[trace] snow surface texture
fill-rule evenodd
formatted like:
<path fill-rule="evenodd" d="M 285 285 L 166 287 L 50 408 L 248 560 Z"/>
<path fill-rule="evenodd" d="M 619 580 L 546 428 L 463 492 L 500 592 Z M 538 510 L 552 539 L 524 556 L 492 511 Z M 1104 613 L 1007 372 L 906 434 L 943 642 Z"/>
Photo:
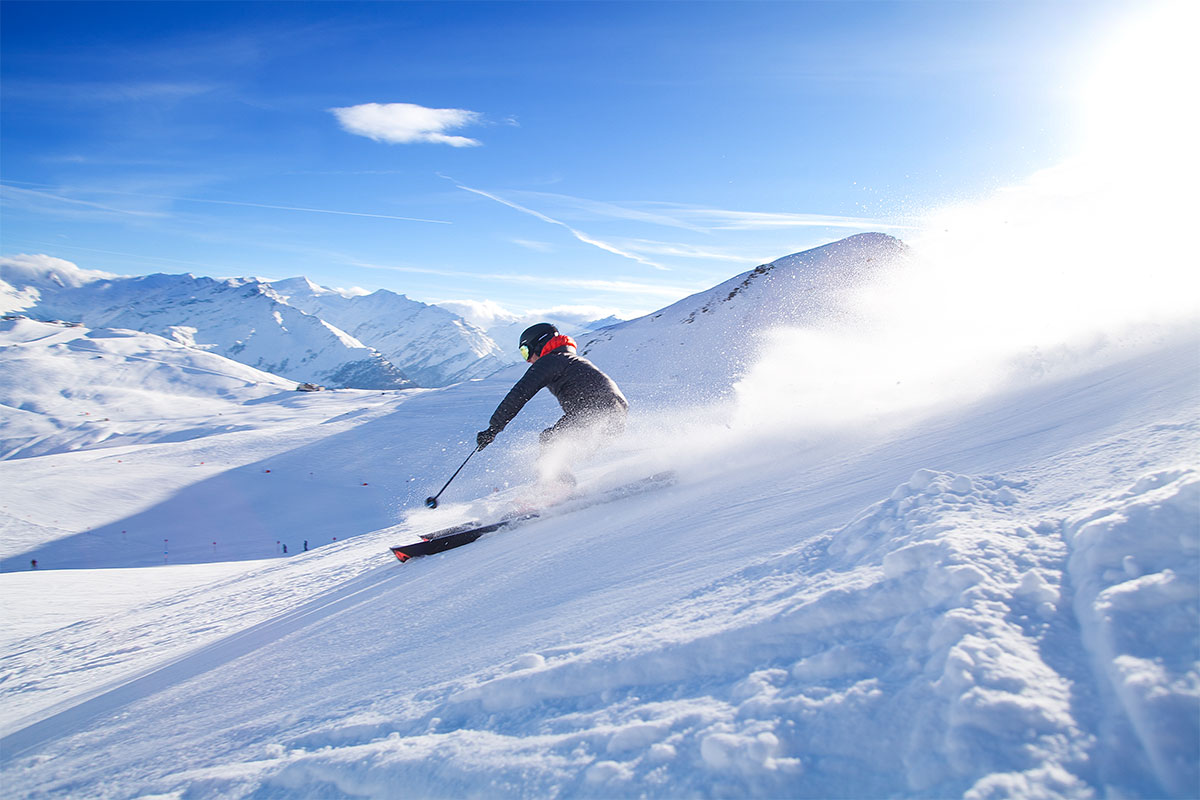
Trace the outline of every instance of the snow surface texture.
<path fill-rule="evenodd" d="M 295 389 L 290 381 L 155 335 L 117 329 L 92 330 L 75 324 L 37 322 L 29 319 L 0 319 L 0 418 L 5 423 L 0 433 L 0 460 L 132 443 L 193 438 L 236 429 L 238 422 L 189 430 L 178 423 L 192 421 L 200 408 L 218 417 L 234 397 L 249 399 Z"/>
<path fill-rule="evenodd" d="M 300 394 L 246 386 L 187 393 L 193 374 L 179 368 L 150 396 L 171 393 L 178 428 L 201 432 L 218 420 L 238 427 L 170 441 L 132 438 L 73 447 L 70 430 L 47 430 L 47 455 L 0 461 L 4 531 L 0 600 L 20 624 L 5 629 L 0 675 L 0 745 L 5 793 L 15 797 L 523 797 L 754 796 L 777 797 L 1194 797 L 1200 784 L 1200 396 L 1197 329 L 1192 323 L 1020 354 L 997 374 L 942 404 L 920 405 L 912 387 L 874 394 L 875 406 L 817 401 L 780 368 L 803 329 L 757 340 L 761 353 L 724 404 L 667 406 L 653 384 L 677 361 L 699 370 L 716 345 L 774 295 L 749 285 L 718 306 L 699 296 L 684 349 L 644 348 L 650 317 L 593 345 L 592 357 L 626 387 L 636 413 L 628 437 L 580 468 L 581 492 L 673 467 L 678 483 L 626 500 L 539 519 L 443 554 L 399 565 L 386 548 L 524 497 L 539 430 L 557 411 L 541 397 L 455 480 L 436 512 L 420 505 L 452 472 L 517 372 L 437 390 Z M 54 361 L 92 354 L 49 346 L 24 352 L 13 368 L 51 376 Z M 31 343 L 30 331 L 88 341 L 96 332 L 23 321 L 7 335 Z M 776 413 L 803 396 L 819 416 Z M 94 607 L 71 602 L 91 594 L 105 599 Z"/>

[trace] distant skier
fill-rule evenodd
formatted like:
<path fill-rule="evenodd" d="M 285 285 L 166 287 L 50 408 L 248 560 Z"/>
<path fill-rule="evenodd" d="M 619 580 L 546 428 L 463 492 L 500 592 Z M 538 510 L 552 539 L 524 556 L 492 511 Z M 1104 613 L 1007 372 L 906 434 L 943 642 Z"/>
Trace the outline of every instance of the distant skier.
<path fill-rule="evenodd" d="M 585 358 L 577 354 L 575 341 L 561 333 L 550 323 L 539 323 L 525 330 L 519 340 L 520 353 L 531 366 L 500 403 L 491 417 L 488 428 L 477 433 L 477 446 L 481 450 L 489 445 L 538 391 L 546 387 L 559 402 L 564 414 L 555 424 L 541 432 L 542 456 L 538 468 L 544 481 L 572 485 L 576 482 L 568 465 L 600 445 L 604 439 L 617 436 L 624 431 L 628 402 L 614 381 Z"/>

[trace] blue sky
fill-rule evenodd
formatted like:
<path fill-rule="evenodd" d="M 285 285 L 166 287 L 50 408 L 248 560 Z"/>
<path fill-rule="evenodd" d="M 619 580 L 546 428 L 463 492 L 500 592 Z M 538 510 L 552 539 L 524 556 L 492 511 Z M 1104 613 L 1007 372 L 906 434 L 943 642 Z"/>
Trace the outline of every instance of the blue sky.
<path fill-rule="evenodd" d="M 114 273 L 190 272 L 215 276 L 308 277 L 328 287 L 389 288 L 421 301 L 491 300 L 517 313 L 574 305 L 629 316 L 651 311 L 769 260 L 870 229 L 900 235 L 931 209 L 1008 185 L 1073 154 L 1083 138 L 1079 97 L 1099 43 L 1144 3 L 1116 2 L 961 2 L 332 3 L 8 2 L 2 3 L 2 254 L 43 253 Z"/>

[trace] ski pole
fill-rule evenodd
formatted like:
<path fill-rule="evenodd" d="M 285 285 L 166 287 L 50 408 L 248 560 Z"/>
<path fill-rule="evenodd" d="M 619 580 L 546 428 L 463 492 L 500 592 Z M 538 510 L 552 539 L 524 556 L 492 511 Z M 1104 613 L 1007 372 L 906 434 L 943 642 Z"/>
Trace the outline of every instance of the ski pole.
<path fill-rule="evenodd" d="M 465 466 L 470 459 L 480 448 L 477 447 L 471 452 L 438 493 L 425 499 L 425 505 L 432 509 L 437 508 L 438 504 L 438 498 L 445 490 L 454 479 Z"/>

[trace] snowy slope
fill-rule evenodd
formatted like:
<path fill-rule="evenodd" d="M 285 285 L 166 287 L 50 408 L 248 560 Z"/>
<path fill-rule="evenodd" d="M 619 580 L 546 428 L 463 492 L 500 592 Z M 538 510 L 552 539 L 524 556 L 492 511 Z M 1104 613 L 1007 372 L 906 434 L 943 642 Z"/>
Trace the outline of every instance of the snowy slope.
<path fill-rule="evenodd" d="M 868 235 L 766 265 L 676 306 L 599 334 L 588 353 L 626 388 L 633 409 L 628 436 L 580 468 L 583 493 L 669 467 L 680 475 L 677 485 L 615 503 L 544 518 L 441 555 L 399 565 L 386 546 L 528 499 L 538 430 L 554 420 L 557 407 L 541 396 L 452 483 L 435 512 L 421 506 L 470 452 L 475 434 L 521 369 L 432 391 L 281 393 L 221 406 L 218 416 L 239 430 L 0 461 L 3 560 L 0 600 L 19 621 L 0 637 L 0 764 L 7 793 L 20 797 L 680 797 L 1193 797 L 1200 774 L 1200 334 L 1195 317 L 1149 325 L 1100 318 L 1070 336 L 985 343 L 961 320 L 980 315 L 964 286 L 952 304 L 929 291 L 919 331 L 898 324 L 913 306 L 905 304 L 880 332 L 863 324 L 863 299 L 911 255 L 889 237 Z M 197 405 L 172 424 L 195 431 L 214 424 L 212 409 Z M 70 613 L 57 599 L 94 595 L 105 602 Z"/>
<path fill-rule="evenodd" d="M 384 289 L 367 295 L 349 294 L 319 286 L 302 277 L 270 282 L 248 278 L 219 280 L 189 275 L 157 275 L 133 279 L 84 269 L 66 261 L 46 256 L 19 255 L 0 259 L 0 312 L 19 312 L 43 320 L 61 319 L 101 327 L 131 328 L 170 338 L 300 382 L 316 382 L 342 388 L 400 388 L 410 385 L 437 387 L 486 376 L 521 361 L 513 344 L 523 329 L 546 318 L 576 337 L 618 320 L 611 319 L 583 322 L 555 315 L 519 317 L 505 313 L 486 315 L 487 325 L 478 326 L 459 315 L 487 304 L 428 305 Z"/>
<path fill-rule="evenodd" d="M 155 335 L 120 329 L 89 329 L 77 324 L 40 322 L 12 314 L 0 321 L 0 459 L 166 440 L 177 440 L 212 433 L 213 428 L 190 431 L 178 424 L 202 409 L 215 416 L 228 406 L 296 388 L 293 382 Z"/>
<path fill-rule="evenodd" d="M 288 304 L 329 322 L 377 350 L 420 386 L 436 387 L 491 374 L 511 362 L 484 332 L 445 309 L 414 301 L 401 294 L 383 290 L 366 295 L 349 296 L 316 285 L 301 277 L 271 283 L 272 287 Z"/>
<path fill-rule="evenodd" d="M 443 555 L 402 565 L 388 559 L 386 544 L 451 518 L 456 507 L 416 513 L 406 523 L 243 571 L 63 628 L 61 618 L 5 647 L 5 671 L 23 679 L 4 685 L 5 782 L 16 796 L 132 797 L 153 794 L 235 797 L 582 796 L 688 795 L 990 797 L 1068 796 L 1187 797 L 1196 783 L 1198 509 L 1196 336 L 1114 355 L 1102 366 L 927 417 L 901 431 L 844 431 L 816 442 L 780 429 L 770 446 L 698 427 L 677 444 L 678 486 L 636 500 L 541 521 Z M 421 415 L 422 393 L 393 397 L 394 412 L 341 432 L 365 451 L 406 422 L 412 441 L 445 434 L 450 421 Z M 103 587 L 111 572 L 63 570 L 3 575 L 5 602 L 26 618 L 59 584 Z M 451 414 L 483 413 L 495 395 L 464 397 Z M 621 455 L 625 469 L 662 467 L 662 450 L 650 456 Z"/>
<path fill-rule="evenodd" d="M 882 272 L 895 269 L 906 253 L 903 242 L 883 234 L 861 234 L 812 250 L 790 255 L 732 278 L 718 286 L 686 298 L 655 313 L 580 338 L 580 353 L 607 363 L 623 386 L 637 381 L 639 374 L 648 374 L 652 381 L 641 389 L 659 401 L 707 401 L 727 394 L 737 379 L 748 371 L 769 343 L 768 333 L 782 326 L 796 327 L 830 323 L 848 315 L 854 290 Z M 645 362 L 664 365 L 666 375 L 643 368 Z"/>
<path fill-rule="evenodd" d="M 253 279 L 215 279 L 190 275 L 155 275 L 126 278 L 105 278 L 83 281 L 43 280 L 40 285 L 31 285 L 19 259 L 0 259 L 0 278 L 9 287 L 8 294 L 22 296 L 21 312 L 39 318 L 80 322 L 94 328 L 124 328 L 151 333 L 204 349 L 295 381 L 364 388 L 399 388 L 409 384 L 404 375 L 375 351 L 325 321 L 286 304 L 263 282 Z"/>

